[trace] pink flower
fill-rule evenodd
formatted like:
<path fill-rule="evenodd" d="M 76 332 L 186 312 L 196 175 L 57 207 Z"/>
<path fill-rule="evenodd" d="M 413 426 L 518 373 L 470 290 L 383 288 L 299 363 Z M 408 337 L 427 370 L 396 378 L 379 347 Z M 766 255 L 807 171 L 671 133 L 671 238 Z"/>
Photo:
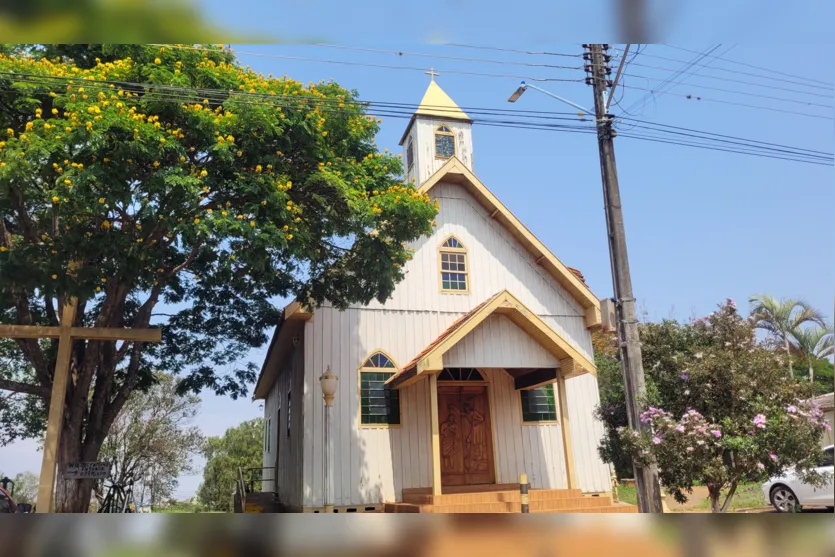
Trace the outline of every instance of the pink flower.
<path fill-rule="evenodd" d="M 827 423 L 826 422 L 822 425 L 824 425 L 824 427 L 827 431 L 831 430 L 831 426 Z"/>
<path fill-rule="evenodd" d="M 797 408 L 793 405 L 789 405 L 786 409 L 788 413 L 793 413 L 797 412 Z"/>
<path fill-rule="evenodd" d="M 773 453 L 769 453 L 770 458 L 775 462 L 777 461 L 777 455 L 776 455 Z"/>
<path fill-rule="evenodd" d="M 728 298 L 727 301 L 727 305 L 731 307 L 732 309 L 736 310 L 737 308 L 737 307 L 733 299 Z"/>
<path fill-rule="evenodd" d="M 762 414 L 758 414 L 758 415 L 754 417 L 753 422 L 757 428 L 761 429 L 765 429 L 766 427 L 766 417 Z"/>
<path fill-rule="evenodd" d="M 711 430 L 711 433 L 717 438 L 721 438 L 722 436 L 722 435 L 721 431 L 717 430 Z"/>
<path fill-rule="evenodd" d="M 693 447 L 687 447 L 686 450 L 687 453 L 692 453 L 694 449 Z"/>
<path fill-rule="evenodd" d="M 766 469 L 765 468 L 764 464 L 760 463 L 757 463 L 757 465 L 758 469 L 762 470 Z"/>
<path fill-rule="evenodd" d="M 675 427 L 676 431 L 680 432 L 684 432 L 685 430 L 684 426 L 679 424 Z"/>
<path fill-rule="evenodd" d="M 663 437 L 658 436 L 654 436 L 652 439 L 652 443 L 655 445 L 656 445 L 660 444 Z"/>

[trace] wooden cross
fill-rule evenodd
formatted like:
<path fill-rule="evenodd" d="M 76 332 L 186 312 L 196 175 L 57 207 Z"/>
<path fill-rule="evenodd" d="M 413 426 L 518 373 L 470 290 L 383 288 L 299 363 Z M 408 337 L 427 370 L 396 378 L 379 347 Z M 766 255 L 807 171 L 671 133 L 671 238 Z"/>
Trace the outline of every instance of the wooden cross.
<path fill-rule="evenodd" d="M 430 75 L 432 83 L 434 80 L 435 76 L 441 75 L 439 73 L 435 71 L 433 67 L 431 67 L 429 72 L 424 72 L 425 74 Z"/>
<path fill-rule="evenodd" d="M 161 329 L 94 328 L 72 327 L 77 312 L 78 302 L 76 298 L 72 298 L 63 308 L 59 326 L 6 325 L 0 324 L 0 337 L 37 339 L 46 338 L 58 338 L 58 347 L 50 401 L 46 436 L 38 491 L 36 513 L 47 513 L 52 512 L 56 470 L 57 454 L 63 422 L 65 400 L 70 368 L 72 343 L 76 339 L 107 341 L 116 341 L 161 342 Z"/>

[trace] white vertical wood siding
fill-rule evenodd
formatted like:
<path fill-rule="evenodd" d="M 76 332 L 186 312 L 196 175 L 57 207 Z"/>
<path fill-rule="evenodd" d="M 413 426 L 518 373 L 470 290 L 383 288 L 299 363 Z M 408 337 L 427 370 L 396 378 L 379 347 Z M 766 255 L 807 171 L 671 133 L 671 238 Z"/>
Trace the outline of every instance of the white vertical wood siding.
<path fill-rule="evenodd" d="M 368 305 L 369 309 L 405 310 L 465 313 L 499 291 L 507 289 L 589 359 L 594 359 L 590 333 L 585 327 L 583 308 L 552 276 L 535 263 L 535 258 L 498 223 L 491 219 L 488 212 L 461 186 L 454 184 L 439 184 L 430 191 L 430 196 L 439 200 L 440 209 L 436 219 L 438 226 L 434 234 L 420 239 L 410 246 L 417 251 L 405 267 L 406 275 L 389 300 L 383 305 L 375 301 Z M 438 251 L 439 245 L 450 235 L 454 235 L 466 246 L 469 268 L 470 290 L 468 294 L 440 294 Z"/>
<path fill-rule="evenodd" d="M 489 297 L 506 288 L 588 358 L 593 358 L 591 336 L 585 326 L 583 308 L 545 271 L 534 263 L 534 258 L 458 184 L 438 184 L 429 194 L 440 202 L 436 233 L 414 243 L 415 257 L 405 266 L 406 276 L 386 304 L 374 303 L 340 312 L 327 307 L 317 310 L 304 329 L 304 415 L 303 506 L 323 505 L 323 426 L 324 410 L 318 378 L 329 364 L 340 378 L 332 419 L 334 466 L 333 485 L 334 505 L 359 505 L 399 500 L 402 488 L 431 486 L 429 395 L 426 381 L 401 391 L 401 428 L 359 428 L 358 368 L 367 355 L 378 349 L 390 354 L 399 366 L 405 365 L 457 319 Z M 498 481 L 516 481 L 522 470 L 530 475 L 536 487 L 564 487 L 566 483 L 559 425 L 520 425 L 518 393 L 514 393 L 509 375 L 491 371 L 491 394 Z M 598 458 L 597 447 L 603 434 L 602 425 L 592 416 L 599 397 L 595 378 L 587 375 L 566 381 L 576 466 L 579 485 L 586 493 L 610 490 L 608 468 Z M 492 338 L 495 330 L 513 336 L 519 329 L 506 329 L 501 319 L 491 318 L 447 355 L 447 362 L 476 367 L 511 367 L 511 362 L 524 362 L 524 367 L 552 367 L 552 357 L 536 352 L 540 346 L 530 340 L 524 355 L 504 354 L 505 338 L 498 347 Z M 470 290 L 469 294 L 440 294 L 438 247 L 452 233 L 467 247 Z M 415 164 L 430 164 L 426 156 L 422 151 Z M 417 121 L 415 125 L 432 127 L 433 123 Z M 480 352 L 491 350 L 491 356 L 476 354 L 476 346 Z M 521 346 L 518 335 L 508 342 Z"/>
<path fill-rule="evenodd" d="M 490 316 L 442 357 L 445 367 L 490 367 L 507 368 L 560 367 L 557 359 L 505 316 L 495 314 Z"/>
<path fill-rule="evenodd" d="M 264 477 L 272 477 L 274 481 L 264 483 L 264 490 L 277 493 L 282 504 L 302 507 L 302 461 L 304 441 L 302 434 L 303 430 L 302 399 L 304 376 L 303 362 L 304 358 L 304 350 L 299 346 L 283 364 L 280 372 L 265 401 L 265 420 L 271 418 L 269 451 L 264 452 L 263 467 L 274 469 L 264 471 Z M 291 391 L 290 420 L 290 434 L 288 438 L 288 412 L 287 395 Z"/>
<path fill-rule="evenodd" d="M 447 125 L 454 133 L 457 158 L 469 169 L 473 172 L 473 152 L 472 125 L 466 122 L 436 118 L 429 118 L 421 116 L 416 119 L 408 135 L 413 142 L 414 158 L 414 166 L 405 176 L 409 182 L 413 177 L 418 185 L 433 175 L 448 159 L 439 158 L 435 157 L 435 140 L 434 135 L 435 129 L 443 123 Z M 408 144 L 408 138 L 404 145 L 404 158 L 406 155 L 405 150 Z"/>
<path fill-rule="evenodd" d="M 323 506 L 323 428 L 324 410 L 318 378 L 329 364 L 340 378 L 332 415 L 334 466 L 333 489 L 335 505 L 358 505 L 400 500 L 402 488 L 431 486 L 431 448 L 428 381 L 423 381 L 401 391 L 401 427 L 383 428 L 359 428 L 359 365 L 374 350 L 383 350 L 392 356 L 399 367 L 404 365 L 457 319 L 459 314 L 351 309 L 342 312 L 327 307 L 319 309 L 306 325 L 305 343 L 313 357 L 306 359 L 304 413 L 305 444 L 304 469 L 304 506 L 315 507 Z M 501 370 L 487 370 L 491 392 L 498 481 L 514 482 L 523 470 L 536 480 L 535 487 L 566 487 L 562 442 L 558 424 L 522 426 L 518 395 L 508 374 Z M 579 485 L 587 492 L 609 491 L 608 469 L 597 458 L 597 446 L 602 436 L 602 428 L 592 415 L 597 399 L 596 379 L 588 376 L 566 381 Z M 462 343 L 470 343 L 466 336 Z"/>

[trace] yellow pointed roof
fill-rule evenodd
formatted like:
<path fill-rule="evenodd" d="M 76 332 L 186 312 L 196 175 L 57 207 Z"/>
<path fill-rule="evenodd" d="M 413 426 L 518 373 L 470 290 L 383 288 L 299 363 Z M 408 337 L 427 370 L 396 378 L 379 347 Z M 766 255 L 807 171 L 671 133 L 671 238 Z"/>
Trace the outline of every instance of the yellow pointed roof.
<path fill-rule="evenodd" d="M 455 102 L 440 87 L 433 79 L 430 83 L 417 110 L 414 115 L 430 116 L 444 118 L 470 120 L 469 116 L 461 110 Z"/>

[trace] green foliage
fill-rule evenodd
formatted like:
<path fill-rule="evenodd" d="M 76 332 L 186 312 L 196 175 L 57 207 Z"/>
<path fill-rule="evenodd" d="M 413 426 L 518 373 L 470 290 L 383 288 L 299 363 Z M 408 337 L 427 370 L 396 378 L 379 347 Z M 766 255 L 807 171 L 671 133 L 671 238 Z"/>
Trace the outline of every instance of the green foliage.
<path fill-rule="evenodd" d="M 621 441 L 638 463 L 657 463 L 662 484 L 679 501 L 685 501 L 693 486 L 700 481 L 708 487 L 714 512 L 727 510 L 737 487 L 743 480 L 760 481 L 794 468 L 812 484 L 823 480 L 812 471 L 818 458 L 818 443 L 825 427 L 819 410 L 809 407 L 810 385 L 789 379 L 784 370 L 785 356 L 757 342 L 753 320 L 743 319 L 730 301 L 708 317 L 686 325 L 668 322 L 652 327 L 643 340 L 647 345 L 646 356 L 658 359 L 649 366 L 656 390 L 655 403 L 642 416 L 642 421 L 652 424 L 653 436 L 645 435 L 624 428 L 620 430 Z M 729 491 L 724 503 L 720 504 L 720 494 L 725 487 Z"/>
<path fill-rule="evenodd" d="M 157 383 L 146 392 L 135 392 L 113 424 L 101 449 L 99 459 L 113 463 L 112 480 L 124 486 L 130 479 L 134 481 L 134 494 L 138 502 L 149 502 L 154 506 L 167 499 L 178 485 L 178 476 L 192 471 L 191 456 L 202 448 L 203 438 L 199 429 L 192 424 L 199 412 L 200 400 L 196 395 L 181 395 L 177 393 L 175 377 L 167 374 L 156 374 Z"/>
<path fill-rule="evenodd" d="M 207 439 L 203 452 L 207 462 L 204 469 L 203 481 L 198 490 L 197 497 L 200 504 L 211 510 L 229 512 L 233 511 L 233 497 L 239 468 L 261 468 L 263 460 L 263 418 L 257 418 L 227 430 L 223 437 L 211 437 Z"/>
<path fill-rule="evenodd" d="M 65 457 L 94 459 L 111 424 L 133 391 L 150 389 L 156 371 L 177 375 L 181 392 L 208 389 L 234 397 L 245 395 L 258 370 L 242 356 L 267 342 L 266 331 L 280 321 L 275 299 L 291 296 L 314 305 L 328 301 L 337 307 L 389 298 L 412 254 L 404 244 L 430 232 L 437 208 L 411 184 L 402 183 L 400 158 L 379 150 L 373 141 L 381 121 L 366 114 L 355 93 L 330 82 L 303 84 L 285 77 L 264 76 L 240 65 L 220 47 L 124 45 L 31 45 L 0 56 L 0 322 L 55 326 L 63 299 L 79 298 L 78 324 L 103 327 L 146 327 L 153 322 L 165 331 L 160 345 L 77 341 L 73 356 L 78 375 L 68 394 L 68 428 L 79 441 Z M 24 394 L 13 409 L 4 410 L 6 438 L 31 435 L 44 417 L 32 396 L 45 400 L 55 359 L 55 343 L 21 339 L 12 347 L 13 377 L 27 377 L 25 384 L 2 382 L 0 388 Z M 10 425 L 14 416 L 33 420 L 24 426 Z"/>
<path fill-rule="evenodd" d="M 630 478 L 634 475 L 631 459 L 623 447 L 616 428 L 626 426 L 628 422 L 622 372 L 620 362 L 615 356 L 600 352 L 595 352 L 595 360 L 600 398 L 600 403 L 595 412 L 596 417 L 606 425 L 605 434 L 598 449 L 601 458 L 606 462 L 612 463 L 618 478 Z"/>

